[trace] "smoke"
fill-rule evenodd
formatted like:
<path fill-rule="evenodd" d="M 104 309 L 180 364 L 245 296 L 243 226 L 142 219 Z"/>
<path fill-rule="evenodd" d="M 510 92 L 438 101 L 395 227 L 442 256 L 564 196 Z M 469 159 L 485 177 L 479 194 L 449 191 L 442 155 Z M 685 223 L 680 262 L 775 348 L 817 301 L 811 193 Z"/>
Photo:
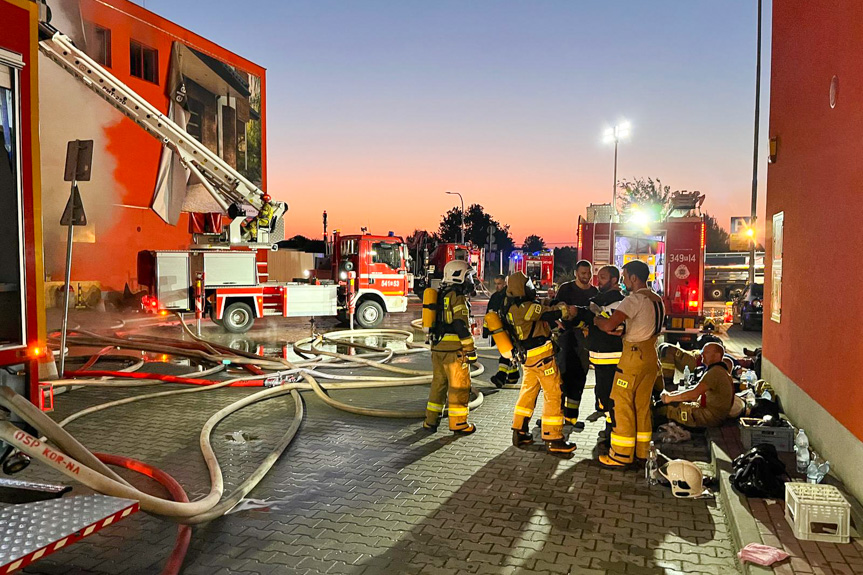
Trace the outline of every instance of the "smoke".
<path fill-rule="evenodd" d="M 79 185 L 89 225 L 75 229 L 75 241 L 92 243 L 105 240 L 104 236 L 111 228 L 117 208 L 113 204 L 123 197 L 123 191 L 113 175 L 117 167 L 116 158 L 109 152 L 106 130 L 121 121 L 123 116 L 82 85 L 66 71 L 40 53 L 39 60 L 41 166 L 45 270 L 47 278 L 54 281 L 62 280 L 65 267 L 66 230 L 59 222 L 70 193 L 70 183 L 64 181 L 65 154 L 68 140 L 94 140 L 92 179 Z"/>

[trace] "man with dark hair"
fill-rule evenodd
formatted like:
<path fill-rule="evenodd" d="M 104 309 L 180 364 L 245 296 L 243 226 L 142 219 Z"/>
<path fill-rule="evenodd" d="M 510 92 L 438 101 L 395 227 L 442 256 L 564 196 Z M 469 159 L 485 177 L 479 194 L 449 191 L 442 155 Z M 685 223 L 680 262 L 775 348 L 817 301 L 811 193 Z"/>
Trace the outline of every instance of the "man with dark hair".
<path fill-rule="evenodd" d="M 577 317 L 579 327 L 589 327 L 587 342 L 589 351 L 590 362 L 594 369 L 595 379 L 595 407 L 597 412 L 604 413 L 607 424 L 603 434 L 606 444 L 611 433 L 611 420 L 610 397 L 615 374 L 622 352 L 622 328 L 608 334 L 593 323 L 593 317 L 598 316 L 609 319 L 624 298 L 619 286 L 620 271 L 616 266 L 608 265 L 601 268 L 597 274 L 599 285 L 599 294 L 590 299 L 590 308 L 580 308 Z"/>
<path fill-rule="evenodd" d="M 576 327 L 576 322 L 563 322 L 563 330 L 558 340 L 560 349 L 557 356 L 557 360 L 560 367 L 563 386 L 563 404 L 565 421 L 578 429 L 583 429 L 584 423 L 578 421 L 580 404 L 589 368 L 589 359 L 584 329 Z M 580 260 L 576 265 L 576 280 L 563 283 L 557 292 L 557 301 L 581 307 L 587 307 L 592 297 L 596 296 L 599 292 L 591 283 L 593 275 L 592 264 L 586 260 Z"/>
<path fill-rule="evenodd" d="M 501 356 L 498 360 L 498 371 L 490 378 L 490 382 L 494 384 L 497 388 L 501 388 L 506 384 L 517 384 L 519 380 L 519 369 L 511 360 Z M 495 291 L 491 296 L 488 303 L 487 311 L 500 311 L 503 307 L 506 296 L 506 292 L 507 286 L 506 277 L 502 275 L 496 275 L 493 279 Z M 489 333 L 486 324 L 483 327 L 483 337 L 488 337 Z"/>
<path fill-rule="evenodd" d="M 607 333 L 613 333 L 624 321 L 623 348 L 610 398 L 613 429 L 608 454 L 600 456 L 599 462 L 608 467 L 624 467 L 634 462 L 634 458 L 645 459 L 649 456 L 649 445 L 652 438 L 651 403 L 652 390 L 660 370 L 656 341 L 663 327 L 665 314 L 662 298 L 647 285 L 650 271 L 646 263 L 635 259 L 623 266 L 623 280 L 629 294 L 608 319 L 597 316 L 592 322 Z"/>

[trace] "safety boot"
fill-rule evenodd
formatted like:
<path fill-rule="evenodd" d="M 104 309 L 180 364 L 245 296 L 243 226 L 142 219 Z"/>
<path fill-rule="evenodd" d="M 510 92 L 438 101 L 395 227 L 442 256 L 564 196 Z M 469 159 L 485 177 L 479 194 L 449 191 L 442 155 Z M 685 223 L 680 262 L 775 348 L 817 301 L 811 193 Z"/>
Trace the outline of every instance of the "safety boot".
<path fill-rule="evenodd" d="M 514 446 L 520 448 L 531 444 L 535 441 L 530 433 L 517 430 L 513 430 L 512 438 L 512 442 Z"/>
<path fill-rule="evenodd" d="M 460 435 L 465 436 L 473 434 L 477 429 L 474 424 L 470 424 L 466 427 L 461 429 L 453 430 L 454 435 Z"/>
<path fill-rule="evenodd" d="M 608 468 L 621 469 L 627 469 L 631 467 L 632 463 L 624 463 L 613 459 L 608 455 L 601 455 L 598 459 L 599 463 L 604 467 Z"/>
<path fill-rule="evenodd" d="M 548 452 L 554 454 L 569 454 L 575 451 L 577 448 L 577 444 L 568 442 L 563 438 L 554 440 L 546 441 L 546 447 Z"/>
<path fill-rule="evenodd" d="M 506 383 L 506 377 L 503 373 L 499 371 L 490 378 L 490 382 L 494 384 L 498 389 L 502 388 Z"/>
<path fill-rule="evenodd" d="M 424 422 L 423 421 L 422 428 L 422 429 L 428 432 L 433 433 L 437 432 L 438 428 L 438 425 L 429 425 L 428 423 Z"/>

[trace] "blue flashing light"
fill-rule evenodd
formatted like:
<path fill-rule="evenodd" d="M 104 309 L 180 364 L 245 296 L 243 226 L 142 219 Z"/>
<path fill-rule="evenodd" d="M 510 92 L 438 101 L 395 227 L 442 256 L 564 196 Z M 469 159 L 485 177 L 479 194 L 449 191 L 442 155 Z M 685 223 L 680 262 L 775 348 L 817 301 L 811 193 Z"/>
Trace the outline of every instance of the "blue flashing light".
<path fill-rule="evenodd" d="M 394 232 L 393 231 L 389 231 L 388 234 L 389 237 L 393 237 L 394 236 Z"/>

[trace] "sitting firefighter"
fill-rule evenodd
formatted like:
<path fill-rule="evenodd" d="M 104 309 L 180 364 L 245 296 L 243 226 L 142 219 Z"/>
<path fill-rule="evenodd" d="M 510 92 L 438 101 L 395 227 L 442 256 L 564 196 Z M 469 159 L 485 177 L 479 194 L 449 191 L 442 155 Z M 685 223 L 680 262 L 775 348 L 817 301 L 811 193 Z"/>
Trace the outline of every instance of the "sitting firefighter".
<path fill-rule="evenodd" d="M 703 362 L 707 367 L 694 388 L 671 393 L 662 392 L 661 399 L 662 406 L 657 409 L 658 419 L 665 418 L 691 428 L 720 426 L 729 415 L 734 399 L 733 382 L 724 359 L 724 349 L 721 343 L 712 342 L 705 345 L 700 354 Z"/>
<path fill-rule="evenodd" d="M 540 389 L 544 392 L 542 423 L 542 437 L 549 453 L 560 454 L 572 453 L 576 449 L 576 445 L 565 440 L 562 432 L 564 423 L 561 401 L 561 377 L 556 362 L 549 324 L 561 320 L 569 320 L 575 316 L 576 308 L 562 303 L 551 307 L 542 305 L 536 301 L 536 292 L 531 280 L 520 271 L 508 276 L 507 299 L 504 305 L 504 322 L 524 369 L 523 381 L 514 411 L 513 426 L 513 446 L 522 447 L 534 442 L 528 430 Z"/>
<path fill-rule="evenodd" d="M 467 422 L 470 391 L 470 368 L 477 360 L 474 341 L 470 331 L 470 305 L 467 297 L 474 292 L 473 275 L 475 271 L 466 261 L 454 260 L 445 265 L 440 290 L 436 293 L 424 293 L 424 306 L 434 310 L 432 326 L 425 326 L 430 333 L 433 375 L 423 428 L 432 432 L 436 431 L 442 417 L 445 401 L 448 406 L 449 429 L 459 435 L 468 435 L 476 432 L 476 426 Z M 434 288 L 427 288 L 426 292 L 435 292 Z"/>
<path fill-rule="evenodd" d="M 243 235 L 243 239 L 248 242 L 256 242 L 258 238 L 258 229 L 264 229 L 269 231 L 275 210 L 269 194 L 264 194 L 262 197 L 263 204 L 259 210 L 258 215 L 245 223 Z"/>

